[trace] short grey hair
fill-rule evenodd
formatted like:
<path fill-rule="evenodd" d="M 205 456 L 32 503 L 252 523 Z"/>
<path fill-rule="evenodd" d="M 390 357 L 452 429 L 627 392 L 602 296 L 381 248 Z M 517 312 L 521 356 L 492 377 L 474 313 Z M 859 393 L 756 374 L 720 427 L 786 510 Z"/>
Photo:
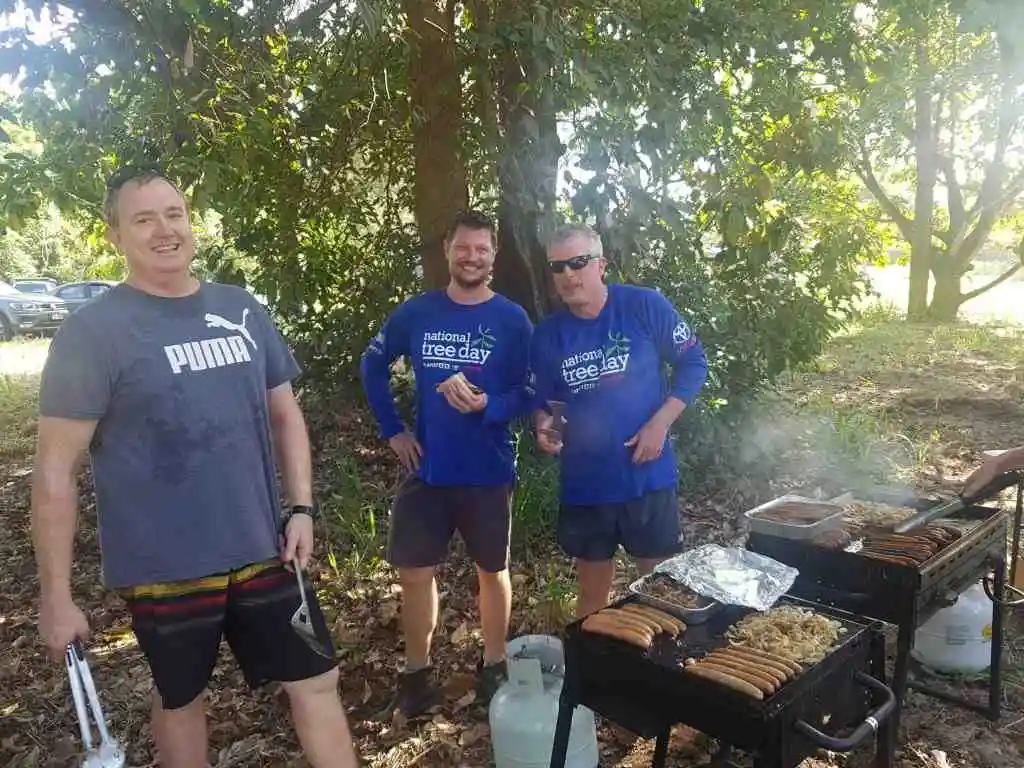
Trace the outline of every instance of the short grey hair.
<path fill-rule="evenodd" d="M 115 228 L 119 225 L 118 208 L 119 197 L 123 187 L 129 183 L 135 183 L 139 187 L 155 180 L 161 180 L 169 184 L 184 200 L 184 194 L 178 184 L 160 170 L 154 169 L 137 169 L 129 166 L 116 173 L 108 180 L 105 198 L 103 202 L 103 217 L 108 226 Z"/>
<path fill-rule="evenodd" d="M 547 248 L 550 249 L 578 236 L 587 239 L 589 243 L 588 253 L 603 258 L 603 248 L 601 239 L 597 232 L 589 226 L 581 224 L 565 224 L 557 228 L 547 240 Z"/>

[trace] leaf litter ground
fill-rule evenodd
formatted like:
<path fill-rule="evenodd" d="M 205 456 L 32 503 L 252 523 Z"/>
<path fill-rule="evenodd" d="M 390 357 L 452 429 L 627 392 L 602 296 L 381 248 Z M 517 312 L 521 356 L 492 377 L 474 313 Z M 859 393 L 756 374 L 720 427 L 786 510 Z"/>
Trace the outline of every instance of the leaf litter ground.
<path fill-rule="evenodd" d="M 991 344 L 984 355 L 969 351 L 979 345 L 936 340 L 934 331 L 880 329 L 883 351 L 868 337 L 835 344 L 833 358 L 811 376 L 790 382 L 786 399 L 808 409 L 827 404 L 840 414 L 850 403 L 917 436 L 937 430 L 940 438 L 917 450 L 915 486 L 945 486 L 965 472 L 978 449 L 1024 443 L 1024 424 L 1020 422 L 1022 348 L 1019 336 L 1010 345 Z M 486 766 L 492 764 L 486 714 L 472 699 L 479 646 L 472 567 L 458 546 L 441 575 L 441 613 L 433 657 L 445 692 L 445 702 L 434 715 L 412 723 L 372 721 L 370 717 L 386 699 L 396 678 L 400 637 L 398 618 L 400 596 L 387 569 L 367 569 L 358 579 L 338 578 L 321 556 L 318 583 L 338 649 L 342 694 L 365 765 L 377 768 L 416 766 Z M 0 523 L 7 534 L 0 540 L 0 648 L 0 766 L 74 766 L 80 747 L 63 667 L 44 658 L 35 625 L 38 590 L 28 524 L 30 470 L 24 450 L 4 450 L 1 483 Z M 130 766 L 155 766 L 148 723 L 149 676 L 128 627 L 123 605 L 99 586 L 99 558 L 91 484 L 86 470 L 82 484 L 82 525 L 76 549 L 75 594 L 91 619 L 90 659 L 111 724 L 128 749 Z M 1004 716 L 998 724 L 915 693 L 908 694 L 897 763 L 900 768 L 983 768 L 1024 765 L 1019 749 L 1024 743 L 1024 634 L 1018 616 L 1012 616 L 1005 658 Z M 281 694 L 271 688 L 251 693 L 225 650 L 217 666 L 209 695 L 211 764 L 217 766 L 304 766 Z M 552 583 L 570 579 L 566 561 L 554 553 L 514 567 L 513 634 L 551 631 L 564 615 L 564 605 L 553 605 Z M 780 489 L 744 487 L 686 499 L 683 508 L 689 540 L 733 543 L 743 536 L 737 513 Z M 632 768 L 649 765 L 653 744 L 600 721 L 601 765 Z M 714 742 L 681 726 L 674 731 L 668 763 L 682 766 L 706 764 Z M 864 751 L 850 758 L 824 754 L 806 761 L 803 768 L 870 765 Z M 369 451 L 361 463 L 374 472 L 394 471 L 388 459 Z M 15 433 L 24 449 L 25 423 L 10 430 L 11 413 L 1 413 L 5 435 Z M 350 444 L 366 440 L 365 420 L 334 418 L 333 424 L 361 424 Z M 983 697 L 983 683 L 969 680 L 961 684 Z M 915 359 L 921 350 L 930 350 L 930 360 Z M 879 445 L 896 444 L 883 434 Z M 333 458 L 321 450 L 322 463 Z M 620 570 L 619 587 L 628 577 Z"/>

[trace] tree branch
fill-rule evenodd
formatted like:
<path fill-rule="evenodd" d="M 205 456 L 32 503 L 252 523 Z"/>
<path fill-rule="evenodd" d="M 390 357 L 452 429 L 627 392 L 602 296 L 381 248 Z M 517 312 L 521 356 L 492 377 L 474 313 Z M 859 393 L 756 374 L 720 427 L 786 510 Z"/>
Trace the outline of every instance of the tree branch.
<path fill-rule="evenodd" d="M 1004 157 L 1010 143 L 1011 135 L 1020 117 L 1021 105 L 1016 96 L 1016 83 L 1006 77 L 1000 91 L 1000 100 L 998 110 L 998 121 L 993 156 L 986 165 L 986 172 L 978 195 L 968 215 L 969 220 L 985 214 L 1000 197 L 1005 175 Z"/>
<path fill-rule="evenodd" d="M 338 0 L 322 0 L 303 11 L 290 22 L 287 24 L 285 29 L 286 33 L 303 32 L 308 33 L 313 24 L 325 13 L 334 6 L 336 5 Z"/>
<path fill-rule="evenodd" d="M 961 303 L 965 303 L 970 300 L 982 294 L 1008 280 L 1016 274 L 1023 265 L 1019 262 L 988 283 L 967 293 L 962 295 L 962 299 Z"/>
<path fill-rule="evenodd" d="M 958 243 L 952 243 L 950 253 L 956 264 L 960 269 L 965 268 L 980 247 L 984 244 L 1006 206 L 1015 200 L 1024 190 L 1024 171 L 1013 178 L 1004 191 L 982 211 L 975 227 Z"/>
<path fill-rule="evenodd" d="M 868 151 L 863 139 L 859 139 L 859 147 L 861 158 L 860 167 L 856 167 L 855 171 L 874 196 L 885 211 L 897 225 L 904 238 L 909 241 L 912 235 L 913 223 L 900 209 L 898 205 L 885 193 L 873 171 Z"/>
<path fill-rule="evenodd" d="M 953 157 L 938 155 L 937 160 L 946 183 L 948 194 L 948 206 L 950 221 L 950 229 L 949 234 L 953 242 L 961 236 L 962 231 L 967 227 L 967 218 L 962 189 L 957 178 Z"/>

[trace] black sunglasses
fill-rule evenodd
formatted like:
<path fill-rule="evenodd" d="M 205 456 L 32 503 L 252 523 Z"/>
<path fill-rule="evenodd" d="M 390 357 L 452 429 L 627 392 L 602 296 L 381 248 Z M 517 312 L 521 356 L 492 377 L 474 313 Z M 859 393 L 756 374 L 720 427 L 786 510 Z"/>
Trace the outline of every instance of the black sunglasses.
<path fill-rule="evenodd" d="M 548 260 L 548 266 L 551 272 L 555 274 L 562 274 L 567 268 L 573 271 L 578 271 L 584 268 L 590 263 L 602 257 L 592 254 L 582 254 L 565 260 L 557 261 Z"/>

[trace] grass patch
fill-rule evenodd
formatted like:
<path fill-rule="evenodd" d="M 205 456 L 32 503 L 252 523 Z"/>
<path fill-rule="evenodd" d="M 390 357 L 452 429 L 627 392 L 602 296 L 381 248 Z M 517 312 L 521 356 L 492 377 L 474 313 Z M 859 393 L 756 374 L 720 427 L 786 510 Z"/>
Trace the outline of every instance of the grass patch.
<path fill-rule="evenodd" d="M 322 514 L 327 526 L 328 561 L 337 579 L 346 576 L 352 578 L 376 576 L 385 567 L 384 554 L 389 506 L 392 489 L 365 479 L 353 457 L 343 455 L 338 457 L 326 482 L 331 492 L 321 503 Z"/>
<path fill-rule="evenodd" d="M 0 462 L 6 465 L 22 462 L 34 452 L 37 419 L 36 414 L 38 403 L 38 377 L 31 375 L 14 375 L 0 374 Z"/>

